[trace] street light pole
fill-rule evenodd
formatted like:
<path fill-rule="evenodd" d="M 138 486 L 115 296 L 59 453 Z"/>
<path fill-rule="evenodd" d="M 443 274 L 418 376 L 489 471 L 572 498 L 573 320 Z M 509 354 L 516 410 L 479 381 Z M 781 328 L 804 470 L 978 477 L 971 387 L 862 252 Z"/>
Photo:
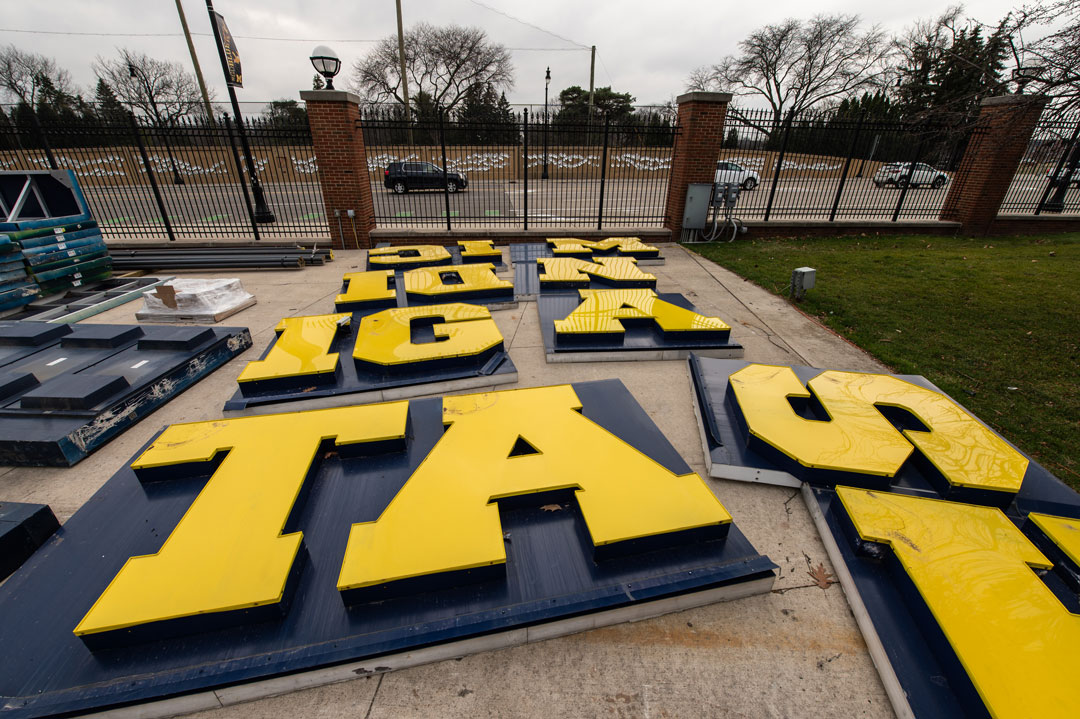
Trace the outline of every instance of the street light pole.
<path fill-rule="evenodd" d="M 218 50 L 228 93 L 233 110 L 241 143 L 244 153 L 255 206 L 255 218 L 257 222 L 264 223 L 275 222 L 275 216 L 269 208 L 262 188 L 258 178 L 239 105 L 231 80 L 228 62 L 215 13 L 211 0 L 206 0 L 206 4 L 213 34 Z"/>
<path fill-rule="evenodd" d="M 541 179 L 548 179 L 548 95 L 551 78 L 550 67 L 546 69 L 545 83 L 544 126 L 544 152 L 543 167 Z"/>
<path fill-rule="evenodd" d="M 213 112 L 206 86 L 186 19 L 181 0 L 175 0 L 176 6 L 191 58 L 193 67 L 204 103 L 204 107 L 207 118 L 207 123 L 212 127 L 214 123 Z"/>

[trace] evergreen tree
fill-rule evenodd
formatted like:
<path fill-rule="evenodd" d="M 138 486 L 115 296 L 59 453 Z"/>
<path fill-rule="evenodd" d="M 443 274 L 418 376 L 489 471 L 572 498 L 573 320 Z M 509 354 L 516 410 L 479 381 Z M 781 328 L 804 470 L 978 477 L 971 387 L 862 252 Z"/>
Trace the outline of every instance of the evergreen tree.
<path fill-rule="evenodd" d="M 606 115 L 613 124 L 627 124 L 633 112 L 633 104 L 635 99 L 630 93 L 620 93 L 613 91 L 611 86 L 595 88 L 594 97 L 594 108 L 593 121 L 601 121 Z M 559 93 L 559 106 L 552 121 L 561 124 L 586 124 L 589 119 L 589 92 L 574 84 Z"/>
<path fill-rule="evenodd" d="M 956 124 L 970 120 L 976 114 L 982 98 L 1007 93 L 1004 70 L 1009 44 L 1009 33 L 1003 21 L 989 36 L 985 36 L 982 27 L 972 22 L 963 26 L 956 24 L 956 16 L 947 16 L 939 20 L 940 25 L 929 32 L 924 29 L 921 36 L 910 33 L 904 51 L 905 60 L 898 68 L 900 79 L 895 90 L 898 103 L 906 116 L 921 116 Z"/>
<path fill-rule="evenodd" d="M 96 108 L 96 114 L 99 120 L 109 125 L 126 125 L 128 121 L 128 111 L 119 100 L 110 86 L 104 80 L 99 79 L 95 88 L 94 101 Z"/>

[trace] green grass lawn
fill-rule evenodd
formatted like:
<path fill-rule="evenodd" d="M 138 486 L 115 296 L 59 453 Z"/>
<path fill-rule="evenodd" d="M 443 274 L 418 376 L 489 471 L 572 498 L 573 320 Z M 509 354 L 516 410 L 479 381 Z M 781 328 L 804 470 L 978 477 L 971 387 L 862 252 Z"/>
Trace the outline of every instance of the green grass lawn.
<path fill-rule="evenodd" d="M 687 247 L 776 294 L 785 294 L 792 268 L 807 265 L 817 269 L 817 287 L 809 291 L 799 307 L 870 353 L 899 373 L 924 375 L 1075 489 L 1080 487 L 1080 235 L 980 238 L 896 236 L 762 240 Z"/>

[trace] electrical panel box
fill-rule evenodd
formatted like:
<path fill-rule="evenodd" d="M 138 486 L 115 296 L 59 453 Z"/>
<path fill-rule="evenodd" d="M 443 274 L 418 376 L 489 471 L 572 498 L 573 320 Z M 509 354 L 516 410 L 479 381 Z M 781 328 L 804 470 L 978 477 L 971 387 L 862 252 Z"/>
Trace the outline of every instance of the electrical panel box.
<path fill-rule="evenodd" d="M 814 288 L 816 279 L 816 270 L 813 268 L 804 266 L 793 270 L 792 281 L 793 286 L 798 285 L 801 289 L 806 290 Z"/>
<path fill-rule="evenodd" d="M 683 230 L 700 230 L 705 228 L 708 214 L 713 185 L 709 183 L 692 183 L 688 186 L 682 226 Z"/>
<path fill-rule="evenodd" d="M 816 269 L 804 266 L 793 270 L 791 277 L 791 296 L 796 300 L 800 300 L 805 296 L 805 292 L 815 286 L 816 278 Z"/>

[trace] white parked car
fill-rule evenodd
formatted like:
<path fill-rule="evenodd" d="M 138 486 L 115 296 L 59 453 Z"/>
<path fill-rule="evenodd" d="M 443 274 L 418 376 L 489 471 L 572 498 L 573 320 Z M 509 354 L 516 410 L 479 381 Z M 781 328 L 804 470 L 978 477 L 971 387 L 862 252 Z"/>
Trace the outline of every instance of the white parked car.
<path fill-rule="evenodd" d="M 752 190 L 756 188 L 760 182 L 760 178 L 759 173 L 753 170 L 747 169 L 734 162 L 728 161 L 719 161 L 717 165 L 714 182 L 718 184 L 729 183 L 734 183 L 739 185 L 746 190 Z"/>
<path fill-rule="evenodd" d="M 917 187 L 921 185 L 928 185 L 935 189 L 939 189 L 945 185 L 949 179 L 946 173 L 923 163 L 916 163 L 913 171 L 911 171 L 911 163 L 890 163 L 881 166 L 874 176 L 873 181 L 879 188 L 891 184 L 901 188 L 908 179 L 908 173 L 911 172 L 910 182 L 912 187 Z"/>

